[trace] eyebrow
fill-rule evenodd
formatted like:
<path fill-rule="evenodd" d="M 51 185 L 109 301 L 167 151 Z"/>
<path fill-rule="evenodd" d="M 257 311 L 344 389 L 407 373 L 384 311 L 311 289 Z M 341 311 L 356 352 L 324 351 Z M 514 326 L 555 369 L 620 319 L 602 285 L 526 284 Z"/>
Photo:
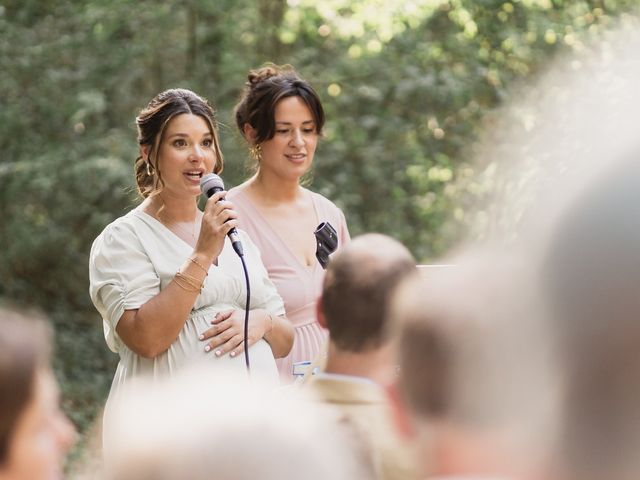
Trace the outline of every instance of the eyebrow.
<path fill-rule="evenodd" d="M 189 134 L 177 132 L 179 133 L 174 133 L 168 136 L 168 138 L 179 137 L 183 137 L 187 138 L 190 136 L 188 135 Z M 211 132 L 207 132 L 202 136 L 212 136 Z"/>
<path fill-rule="evenodd" d="M 278 124 L 287 125 L 291 125 L 292 123 L 293 122 L 277 121 L 274 123 Z M 311 123 L 312 124 L 316 122 L 313 120 L 305 120 L 307 121 L 303 121 L 302 124 L 307 124 Z"/>

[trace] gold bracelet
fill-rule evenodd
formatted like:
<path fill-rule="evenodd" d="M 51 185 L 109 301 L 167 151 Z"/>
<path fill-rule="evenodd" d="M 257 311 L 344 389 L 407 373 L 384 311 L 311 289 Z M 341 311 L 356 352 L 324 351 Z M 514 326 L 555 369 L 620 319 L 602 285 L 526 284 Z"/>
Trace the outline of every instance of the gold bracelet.
<path fill-rule="evenodd" d="M 183 281 L 190 285 L 194 289 L 191 291 L 197 291 L 201 292 L 205 282 L 201 282 L 198 286 L 198 281 L 196 278 L 184 273 L 180 271 L 177 271 L 174 279 Z M 181 286 L 184 288 L 180 283 L 177 283 Z"/>
<path fill-rule="evenodd" d="M 179 285 L 183 290 L 193 292 L 201 292 L 201 289 L 200 289 L 192 284 L 187 282 L 185 285 L 184 280 L 180 280 L 179 277 L 175 277 L 174 279 L 177 285 Z"/>
<path fill-rule="evenodd" d="M 207 276 L 208 274 L 208 269 L 207 269 L 200 263 L 195 259 L 191 257 L 189 257 L 188 260 L 195 264 L 197 266 L 204 271 Z"/>
<path fill-rule="evenodd" d="M 201 280 L 193 276 L 181 271 L 178 271 L 179 275 L 189 283 L 195 287 L 202 288 L 204 287 L 204 282 L 206 278 Z"/>
<path fill-rule="evenodd" d="M 199 290 L 190 285 L 192 288 L 187 288 L 187 286 L 183 285 L 180 280 L 178 276 L 176 275 L 173 280 L 179 287 L 186 291 L 193 292 L 198 292 Z"/>

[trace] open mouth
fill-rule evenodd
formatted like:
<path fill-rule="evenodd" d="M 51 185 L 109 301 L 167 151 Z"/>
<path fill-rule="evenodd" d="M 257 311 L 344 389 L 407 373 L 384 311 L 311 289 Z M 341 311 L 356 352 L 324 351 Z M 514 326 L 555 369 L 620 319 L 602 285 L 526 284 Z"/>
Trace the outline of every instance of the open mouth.
<path fill-rule="evenodd" d="M 184 175 L 194 181 L 199 181 L 203 174 L 203 172 L 198 170 L 199 171 L 193 171 L 185 172 Z"/>

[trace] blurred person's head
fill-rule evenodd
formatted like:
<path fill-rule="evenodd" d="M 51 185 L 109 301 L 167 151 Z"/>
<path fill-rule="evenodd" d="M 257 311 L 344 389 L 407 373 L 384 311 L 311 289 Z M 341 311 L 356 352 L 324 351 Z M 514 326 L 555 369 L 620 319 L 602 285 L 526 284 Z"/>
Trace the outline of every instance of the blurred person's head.
<path fill-rule="evenodd" d="M 400 242 L 381 234 L 366 234 L 355 238 L 332 257 L 328 265 L 318 306 L 318 316 L 320 323 L 329 330 L 331 343 L 338 349 L 345 352 L 359 353 L 377 349 L 387 343 L 389 330 L 386 324 L 388 306 L 391 295 L 398 284 L 408 275 L 416 271 L 415 260 L 409 251 Z"/>
<path fill-rule="evenodd" d="M 162 153 L 168 142 L 172 145 L 177 142 L 183 142 L 184 146 L 180 144 L 175 145 L 176 149 L 185 148 L 186 140 L 180 137 L 167 139 L 165 133 L 173 120 L 182 115 L 188 115 L 198 117 L 203 121 L 209 131 L 207 150 L 211 152 L 212 160 L 212 172 L 218 174 L 223 170 L 223 158 L 220 147 L 217 130 L 217 122 L 213 108 L 206 99 L 187 89 L 168 89 L 155 96 L 146 107 L 141 110 L 136 118 L 136 122 L 138 133 L 137 139 L 140 146 L 140 154 L 136 159 L 134 166 L 136 182 L 139 194 L 145 198 L 162 190 L 164 186 Z"/>
<path fill-rule="evenodd" d="M 65 455 L 74 442 L 75 432 L 70 422 L 60 410 L 57 385 L 50 369 L 49 358 L 50 347 L 49 340 L 50 334 L 43 321 L 36 319 L 13 310 L 1 309 L 0 314 L 0 480 L 41 480 L 62 478 L 62 467 Z"/>
<path fill-rule="evenodd" d="M 471 178 L 471 182 L 480 182 L 481 186 L 460 184 L 459 188 L 492 193 L 486 197 L 470 197 L 467 202 L 474 202 L 477 226 L 484 238 L 497 237 L 500 242 L 524 242 L 536 256 L 538 246 L 548 241 L 548 235 L 561 218 L 566 207 L 585 185 L 599 176 L 609 165 L 632 150 L 638 142 L 638 111 L 640 107 L 640 55 L 640 18 L 625 17 L 632 26 L 599 33 L 588 38 L 577 38 L 574 45 L 545 66 L 545 70 L 534 76 L 532 84 L 519 83 L 504 106 L 488 115 L 482 140 L 473 145 L 472 150 L 480 175 Z M 466 208 L 464 217 L 474 217 L 474 208 Z"/>
<path fill-rule="evenodd" d="M 352 422 L 354 430 L 361 433 L 363 446 L 370 452 L 369 456 L 378 469 L 381 479 L 414 478 L 415 462 L 410 445 L 395 430 L 385 389 L 393 380 L 396 370 L 387 313 L 393 293 L 402 280 L 416 273 L 415 260 L 406 247 L 390 237 L 380 234 L 365 234 L 355 238 L 333 255 L 327 266 L 322 293 L 316 304 L 316 313 L 319 324 L 329 330 L 329 345 L 325 364 L 322 372 L 309 379 L 310 389 L 323 404 L 342 412 Z"/>
<path fill-rule="evenodd" d="M 390 317 L 397 330 L 398 341 L 397 348 L 400 370 L 396 389 L 391 390 L 396 406 L 398 425 L 416 442 L 424 475 L 460 475 L 473 474 L 533 478 L 533 459 L 539 454 L 529 440 L 546 432 L 537 432 L 545 426 L 537 423 L 547 406 L 545 379 L 538 356 L 544 356 L 541 333 L 532 318 L 531 306 L 535 304 L 535 292 L 528 284 L 526 262 L 516 254 L 489 250 L 471 250 L 451 258 L 449 267 L 426 271 L 405 281 L 394 296 Z"/>
<path fill-rule="evenodd" d="M 640 276 L 640 148 L 623 162 L 603 175 L 571 203 L 552 234 L 543 266 L 542 279 L 550 305 L 549 326 L 558 335 L 558 356 L 565 381 L 562 415 L 563 420 L 558 453 L 562 479 L 597 480 L 628 480 L 640 478 L 640 375 L 640 295 L 638 290 Z"/>
<path fill-rule="evenodd" d="M 281 176 L 289 174 L 293 178 L 299 178 L 311 168 L 318 139 L 322 132 L 325 120 L 324 112 L 320 98 L 311 85 L 305 80 L 289 65 L 268 65 L 250 72 L 241 97 L 235 108 L 236 125 L 250 147 L 251 155 L 257 163 L 257 169 L 276 173 Z"/>
<path fill-rule="evenodd" d="M 631 19 L 634 26 L 598 35 L 596 42 L 588 44 L 581 39 L 571 56 L 563 56 L 495 120 L 486 154 L 496 173 L 515 166 L 497 189 L 507 193 L 495 203 L 498 213 L 485 224 L 515 226 L 506 234 L 522 244 L 535 268 L 541 267 L 538 279 L 546 309 L 543 316 L 557 347 L 557 370 L 562 390 L 559 427 L 553 468 L 560 468 L 557 478 L 625 480 L 640 477 L 640 462 L 636 453 L 640 447 L 640 415 L 637 408 L 640 398 L 640 385 L 636 378 L 636 351 L 640 343 L 637 325 L 639 296 L 635 292 L 639 272 L 638 187 L 640 180 L 638 172 L 640 145 L 637 120 L 640 107 L 640 32 L 637 19 Z"/>
<path fill-rule="evenodd" d="M 216 382 L 210 382 L 202 375 L 210 375 L 210 369 L 203 371 L 197 368 L 174 377 L 169 381 L 152 383 L 139 380 L 119 395 L 110 409 L 109 448 L 105 456 L 106 480 L 208 480 L 212 478 L 228 480 L 282 480 L 291 479 L 322 480 L 327 479 L 346 480 L 371 478 L 371 466 L 366 463 L 365 454 L 359 450 L 348 429 L 342 429 L 330 411 L 299 397 L 297 392 L 260 387 L 259 383 L 242 381 L 232 372 L 219 371 Z"/>

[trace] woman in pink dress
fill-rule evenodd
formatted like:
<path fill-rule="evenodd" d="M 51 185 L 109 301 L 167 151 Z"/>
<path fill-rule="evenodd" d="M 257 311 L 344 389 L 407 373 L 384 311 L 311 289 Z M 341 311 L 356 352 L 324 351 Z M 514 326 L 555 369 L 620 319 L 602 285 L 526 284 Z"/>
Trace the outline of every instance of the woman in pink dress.
<path fill-rule="evenodd" d="M 314 361 L 325 345 L 327 333 L 317 322 L 315 316 L 315 303 L 321 291 L 324 272 L 316 258 L 316 242 L 313 232 L 320 223 L 329 222 L 338 232 L 338 248 L 350 239 L 343 212 L 328 199 L 301 186 L 300 180 L 310 170 L 318 140 L 324 124 L 324 112 L 318 95 L 308 83 L 300 78 L 291 67 L 267 66 L 250 72 L 245 90 L 235 109 L 236 123 L 250 147 L 250 153 L 257 163 L 257 171 L 250 179 L 229 191 L 227 198 L 232 201 L 239 215 L 239 226 L 248 233 L 261 252 L 263 262 L 285 304 L 286 315 L 295 328 L 294 344 L 289 356 L 277 360 L 281 380 L 286 384 L 293 380 L 293 364 L 306 361 Z"/>

